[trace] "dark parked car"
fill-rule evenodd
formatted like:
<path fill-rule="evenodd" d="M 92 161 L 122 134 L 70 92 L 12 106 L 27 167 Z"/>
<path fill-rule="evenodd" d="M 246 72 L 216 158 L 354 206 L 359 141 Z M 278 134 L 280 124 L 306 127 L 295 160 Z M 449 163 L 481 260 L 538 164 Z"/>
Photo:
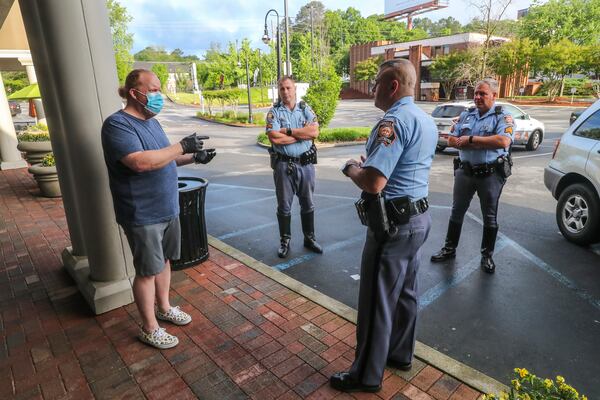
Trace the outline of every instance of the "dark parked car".
<path fill-rule="evenodd" d="M 582 111 L 573 111 L 570 116 L 569 122 L 571 126 L 575 120 L 582 114 L 584 110 Z"/>
<path fill-rule="evenodd" d="M 21 113 L 21 109 L 20 105 L 17 101 L 9 100 L 9 105 L 10 111 L 12 116 L 16 116 L 17 114 Z"/>

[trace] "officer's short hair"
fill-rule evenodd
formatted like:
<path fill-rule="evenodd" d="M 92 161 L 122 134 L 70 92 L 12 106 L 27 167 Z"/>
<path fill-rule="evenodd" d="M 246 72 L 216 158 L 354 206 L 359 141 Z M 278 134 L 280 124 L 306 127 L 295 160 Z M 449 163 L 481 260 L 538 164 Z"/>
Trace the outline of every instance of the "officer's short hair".
<path fill-rule="evenodd" d="M 391 59 L 393 60 L 388 60 L 380 64 L 379 69 L 381 70 L 389 68 L 392 69 L 393 73 L 394 79 L 400 82 L 400 84 L 409 88 L 414 89 L 416 85 L 416 73 L 414 65 L 409 60 L 405 59 Z"/>
<path fill-rule="evenodd" d="M 290 80 L 290 81 L 295 84 L 296 82 L 294 78 L 292 76 L 288 75 L 284 75 L 278 80 L 277 84 L 278 88 L 284 81 Z"/>
<path fill-rule="evenodd" d="M 482 84 L 486 84 L 491 90 L 492 92 L 497 94 L 499 89 L 498 81 L 492 78 L 484 78 L 476 83 L 475 87 L 476 87 Z"/>

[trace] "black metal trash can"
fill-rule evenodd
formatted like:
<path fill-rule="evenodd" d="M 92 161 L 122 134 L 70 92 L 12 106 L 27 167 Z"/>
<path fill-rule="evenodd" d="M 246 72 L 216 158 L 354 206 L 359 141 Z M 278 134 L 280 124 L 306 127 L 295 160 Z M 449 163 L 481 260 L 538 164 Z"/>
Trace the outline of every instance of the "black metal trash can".
<path fill-rule="evenodd" d="M 172 270 L 180 270 L 186 268 L 204 261 L 208 258 L 208 244 L 205 219 L 204 208 L 206 189 L 208 185 L 208 181 L 202 178 L 188 177 L 178 177 L 180 214 L 179 215 L 181 227 L 181 258 L 172 262 Z"/>

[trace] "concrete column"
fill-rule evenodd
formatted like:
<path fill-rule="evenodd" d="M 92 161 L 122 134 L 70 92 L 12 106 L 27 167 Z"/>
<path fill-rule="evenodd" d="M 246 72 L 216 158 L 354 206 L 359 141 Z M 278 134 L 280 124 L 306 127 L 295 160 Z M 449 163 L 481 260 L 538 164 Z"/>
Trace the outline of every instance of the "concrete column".
<path fill-rule="evenodd" d="M 12 118 L 1 74 L 0 75 L 0 170 L 13 169 L 27 167 L 26 161 L 22 159 L 20 152 L 17 149 L 17 140 Z"/>
<path fill-rule="evenodd" d="M 85 258 L 68 248 L 63 254 L 63 261 L 89 304 L 96 313 L 102 313 L 132 302 L 131 278 L 134 274 L 131 255 L 125 236 L 116 224 L 101 143 L 100 134 L 103 119 L 122 107 L 117 92 L 118 82 L 106 7 L 103 1 L 71 0 L 19 0 L 41 92 L 45 102 L 52 144 L 56 156 L 59 178 L 68 177 L 61 184 L 61 188 L 68 186 L 66 191 L 72 198 L 65 207 L 73 207 L 85 246 Z"/>
<path fill-rule="evenodd" d="M 30 60 L 30 62 L 19 60 L 23 66 L 25 66 L 28 79 L 31 84 L 37 83 L 37 77 L 33 63 Z M 35 99 L 33 100 L 37 116 L 38 122 L 47 125 L 47 123 L 43 106 L 42 99 Z"/>

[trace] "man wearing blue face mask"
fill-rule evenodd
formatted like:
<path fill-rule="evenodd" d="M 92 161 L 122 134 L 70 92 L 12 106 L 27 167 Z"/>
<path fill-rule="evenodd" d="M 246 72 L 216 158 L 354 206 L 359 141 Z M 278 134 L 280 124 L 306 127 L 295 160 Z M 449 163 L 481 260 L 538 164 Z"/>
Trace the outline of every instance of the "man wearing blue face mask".
<path fill-rule="evenodd" d="M 154 118 L 161 110 L 163 106 L 160 81 L 153 72 L 142 69 L 130 71 L 125 81 L 125 85 L 119 89 L 119 93 L 127 102 L 126 107 L 108 117 L 104 122 L 101 135 L 105 161 L 107 165 L 116 218 L 126 235 L 132 251 L 136 273 L 133 283 L 134 298 L 141 316 L 142 324 L 139 339 L 143 342 L 160 349 L 172 348 L 178 344 L 178 339 L 159 326 L 157 319 L 168 321 L 177 325 L 187 325 L 192 317 L 177 307 L 172 307 L 169 300 L 170 274 L 170 261 L 180 258 L 180 235 L 177 173 L 176 167 L 194 162 L 206 164 L 216 155 L 215 149 L 203 149 L 203 138 L 195 134 L 185 137 L 179 143 L 171 144 L 158 121 Z"/>

